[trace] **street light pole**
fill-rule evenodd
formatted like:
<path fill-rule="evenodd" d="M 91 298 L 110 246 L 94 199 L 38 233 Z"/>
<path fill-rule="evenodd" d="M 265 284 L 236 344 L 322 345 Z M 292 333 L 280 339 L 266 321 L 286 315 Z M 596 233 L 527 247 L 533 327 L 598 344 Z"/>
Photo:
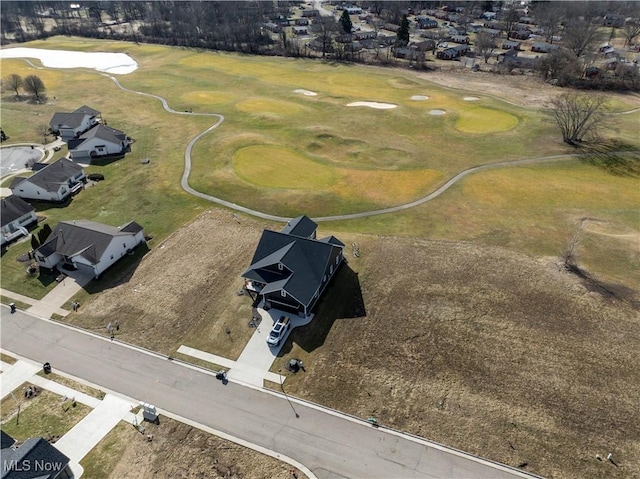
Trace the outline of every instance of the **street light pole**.
<path fill-rule="evenodd" d="M 278 369 L 279 376 L 281 389 L 287 401 L 291 407 L 294 413 L 296 418 L 300 417 L 298 413 L 297 413 L 286 392 L 283 385 L 283 380 L 281 372 L 281 369 Z"/>

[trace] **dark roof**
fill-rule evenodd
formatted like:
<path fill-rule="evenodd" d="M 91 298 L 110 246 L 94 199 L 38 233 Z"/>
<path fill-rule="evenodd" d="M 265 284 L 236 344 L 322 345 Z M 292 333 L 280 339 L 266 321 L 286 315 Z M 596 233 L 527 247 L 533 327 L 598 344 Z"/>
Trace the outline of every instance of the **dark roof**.
<path fill-rule="evenodd" d="M 51 479 L 58 475 L 69 463 L 69 458 L 62 453 L 42 438 L 30 438 L 17 448 L 7 448 L 2 450 L 2 463 L 15 465 L 15 467 L 2 467 L 1 479 Z M 35 468 L 36 463 L 44 467 Z"/>
<path fill-rule="evenodd" d="M 54 253 L 58 253 L 70 257 L 79 255 L 85 258 L 92 264 L 97 264 L 114 237 L 119 236 L 132 236 L 142 229 L 137 223 L 131 222 L 124 226 L 127 230 L 87 220 L 61 221 L 53 228 L 52 232 L 43 244 L 36 250 L 46 257 Z"/>
<path fill-rule="evenodd" d="M 241 276 L 266 284 L 260 293 L 265 294 L 276 291 L 283 290 L 303 305 L 309 305 L 312 301 L 314 295 L 322 283 L 325 272 L 333 250 L 342 247 L 330 241 L 321 241 L 269 230 L 265 230 L 259 242 L 250 266 Z M 280 263 L 284 266 L 282 270 L 272 267 Z"/>
<path fill-rule="evenodd" d="M 95 137 L 103 140 L 118 144 L 126 139 L 126 135 L 122 131 L 100 124 L 99 124 L 81 135 L 80 139 L 84 141 Z"/>
<path fill-rule="evenodd" d="M 320 239 L 319 240 L 319 241 L 343 247 L 346 246 L 341 241 L 334 236 L 330 236 Z"/>
<path fill-rule="evenodd" d="M 101 115 L 100 114 L 100 112 L 86 105 L 81 106 L 81 107 L 74 111 L 74 113 L 82 113 L 93 117 Z"/>
<path fill-rule="evenodd" d="M 41 187 L 47 191 L 58 191 L 62 183 L 66 183 L 70 179 L 74 177 L 83 170 L 82 166 L 66 158 L 62 158 L 35 173 L 30 177 L 26 179 L 31 183 Z M 12 189 L 20 183 L 14 180 L 11 185 Z"/>
<path fill-rule="evenodd" d="M 56 112 L 53 116 L 50 122 L 50 126 L 58 128 L 59 126 L 71 128 L 76 128 L 82 125 L 82 123 L 86 117 L 86 113 L 75 112 L 71 113 L 61 112 Z"/>
<path fill-rule="evenodd" d="M 0 212 L 1 226 L 4 226 L 35 210 L 31 205 L 18 196 L 11 195 L 0 200 Z"/>
<path fill-rule="evenodd" d="M 16 442 L 16 440 L 6 433 L 4 431 L 0 430 L 0 439 L 1 437 L 0 445 L 0 449 L 4 449 L 13 446 Z"/>
<path fill-rule="evenodd" d="M 281 233 L 287 234 L 300 237 L 308 238 L 313 235 L 317 228 L 317 224 L 312 220 L 305 215 L 294 218 L 287 222 L 287 224 L 281 231 Z"/>

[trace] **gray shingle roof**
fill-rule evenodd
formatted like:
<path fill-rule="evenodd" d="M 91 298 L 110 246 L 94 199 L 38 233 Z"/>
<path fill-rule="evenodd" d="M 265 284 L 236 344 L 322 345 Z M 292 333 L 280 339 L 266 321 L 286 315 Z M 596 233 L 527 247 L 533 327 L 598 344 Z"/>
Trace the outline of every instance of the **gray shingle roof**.
<path fill-rule="evenodd" d="M 86 115 L 85 113 L 76 113 L 56 112 L 53 116 L 49 124 L 53 128 L 66 127 L 75 129 L 81 125 Z"/>
<path fill-rule="evenodd" d="M 26 180 L 48 191 L 53 192 L 58 191 L 62 183 L 66 183 L 83 170 L 82 166 L 66 158 L 62 158 L 38 171 Z M 21 181 L 15 180 L 11 183 L 11 188 L 15 188 Z"/>
<path fill-rule="evenodd" d="M 132 236 L 142 229 L 137 223 L 131 222 L 126 225 L 129 229 L 137 229 L 130 225 L 136 225 L 139 229 L 134 232 L 87 220 L 61 221 L 54 227 L 51 234 L 37 251 L 46 257 L 55 252 L 70 257 L 79 255 L 85 258 L 92 264 L 97 264 L 114 237 L 119 236 Z"/>
<path fill-rule="evenodd" d="M 100 114 L 100 112 L 86 105 L 84 105 L 74 111 L 74 113 L 82 113 L 93 117 L 101 115 Z"/>
<path fill-rule="evenodd" d="M 15 444 L 16 440 L 6 433 L 4 431 L 0 430 L 0 435 L 1 439 L 0 444 L 0 449 L 4 449 L 12 446 Z"/>
<path fill-rule="evenodd" d="M 69 464 L 69 458 L 42 438 L 30 438 L 17 448 L 8 448 L 2 449 L 2 461 L 4 465 L 11 464 L 15 467 L 2 467 L 1 479 L 49 479 L 53 478 L 63 469 Z M 35 468 L 36 464 L 41 464 L 42 468 Z M 50 465 L 48 469 L 47 464 Z"/>
<path fill-rule="evenodd" d="M 0 200 L 0 212 L 1 226 L 4 226 L 35 210 L 31 205 L 18 196 L 11 195 Z"/>
<path fill-rule="evenodd" d="M 119 143 L 126 139 L 126 135 L 122 131 L 100 124 L 83 133 L 80 137 L 80 139 L 85 140 L 96 137 L 97 138 L 115 143 Z"/>

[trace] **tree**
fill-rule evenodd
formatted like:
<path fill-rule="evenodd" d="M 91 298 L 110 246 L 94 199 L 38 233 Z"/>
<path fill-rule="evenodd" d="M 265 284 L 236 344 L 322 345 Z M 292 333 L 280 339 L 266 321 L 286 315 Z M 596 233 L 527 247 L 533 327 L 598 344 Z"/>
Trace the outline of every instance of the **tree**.
<path fill-rule="evenodd" d="M 640 20 L 636 19 L 630 19 L 625 22 L 623 27 L 623 31 L 625 40 L 625 46 L 629 45 L 633 45 L 634 40 L 640 33 Z"/>
<path fill-rule="evenodd" d="M 52 230 L 48 223 L 45 223 L 38 232 L 38 240 L 41 245 L 44 244 L 52 232 Z"/>
<path fill-rule="evenodd" d="M 47 144 L 47 138 L 50 132 L 49 127 L 48 125 L 43 123 L 44 124 L 41 124 L 37 125 L 36 130 L 39 134 L 43 136 L 43 144 Z"/>
<path fill-rule="evenodd" d="M 34 251 L 40 246 L 40 243 L 37 236 L 32 234 L 31 237 L 31 246 Z"/>
<path fill-rule="evenodd" d="M 596 135 L 603 122 L 603 108 L 606 102 L 606 97 L 592 94 L 565 93 L 551 101 L 551 114 L 562 133 L 564 142 L 576 146 L 584 140 L 582 139 L 590 135 Z"/>
<path fill-rule="evenodd" d="M 580 58 L 588 49 L 592 47 L 599 37 L 598 24 L 583 18 L 575 18 L 566 23 L 563 38 L 564 43 L 566 47 L 573 51 L 577 58 Z"/>
<path fill-rule="evenodd" d="M 565 7 L 564 2 L 558 2 L 546 1 L 544 2 L 539 2 L 534 5 L 533 13 L 538 22 L 539 27 L 543 30 L 545 41 L 553 43 L 555 37 L 560 29 L 560 23 L 564 20 L 565 14 Z"/>
<path fill-rule="evenodd" d="M 507 38 L 509 38 L 514 27 L 518 23 L 519 19 L 519 13 L 514 9 L 510 9 L 503 13 L 501 18 L 504 29 L 506 33 Z"/>
<path fill-rule="evenodd" d="M 34 75 L 28 75 L 24 80 L 24 89 L 29 93 L 35 96 L 36 101 L 40 101 L 42 96 L 45 92 L 46 88 L 42 80 L 38 76 Z"/>
<path fill-rule="evenodd" d="M 573 52 L 564 48 L 558 48 L 549 53 L 540 60 L 536 67 L 545 81 L 556 81 L 559 86 L 564 86 L 571 83 L 575 79 L 581 76 L 582 70 L 576 57 Z"/>
<path fill-rule="evenodd" d="M 400 25 L 400 29 L 398 30 L 397 35 L 396 46 L 404 47 L 404 46 L 408 45 L 410 37 L 409 26 L 409 21 L 407 15 L 403 15 Z"/>
<path fill-rule="evenodd" d="M 477 35 L 475 45 L 475 49 L 476 53 L 484 58 L 484 62 L 487 63 L 489 59 L 497 47 L 495 40 L 490 34 L 481 31 Z"/>
<path fill-rule="evenodd" d="M 16 98 L 17 100 L 19 97 L 19 90 L 23 84 L 23 80 L 21 76 L 17 74 L 10 74 L 5 80 L 7 85 L 11 90 L 15 92 Z"/>
<path fill-rule="evenodd" d="M 353 25 L 349 14 L 346 9 L 344 9 L 339 21 L 343 31 L 347 34 L 351 34 L 353 29 Z"/>

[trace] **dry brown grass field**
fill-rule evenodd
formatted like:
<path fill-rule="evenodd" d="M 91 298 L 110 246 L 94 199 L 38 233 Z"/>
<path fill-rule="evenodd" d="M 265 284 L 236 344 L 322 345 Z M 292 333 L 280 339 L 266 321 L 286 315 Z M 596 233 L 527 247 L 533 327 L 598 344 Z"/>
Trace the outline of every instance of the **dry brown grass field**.
<path fill-rule="evenodd" d="M 561 268 L 558 258 L 534 258 L 505 249 L 479 246 L 467 243 L 378 236 L 340 234 L 348 249 L 349 263 L 337 274 L 311 325 L 292 332 L 274 369 L 293 356 L 304 360 L 308 371 L 288 378 L 287 392 L 361 417 L 376 416 L 381 423 L 517 467 L 549 477 L 570 478 L 599 477 L 633 477 L 640 468 L 640 414 L 636 405 L 640 393 L 638 345 L 640 341 L 640 319 L 629 302 L 607 295 Z M 236 294 L 242 283 L 238 276 L 250 259 L 265 223 L 216 210 L 207 212 L 151 250 L 128 280 L 107 290 L 68 319 L 86 327 L 100 327 L 116 317 L 121 322 L 120 338 L 170 354 L 180 343 L 235 358 L 251 333 L 249 298 Z M 596 453 L 604 457 L 612 451 L 620 467 L 596 459 Z M 362 256 L 353 258 L 349 246 L 356 241 Z"/>

